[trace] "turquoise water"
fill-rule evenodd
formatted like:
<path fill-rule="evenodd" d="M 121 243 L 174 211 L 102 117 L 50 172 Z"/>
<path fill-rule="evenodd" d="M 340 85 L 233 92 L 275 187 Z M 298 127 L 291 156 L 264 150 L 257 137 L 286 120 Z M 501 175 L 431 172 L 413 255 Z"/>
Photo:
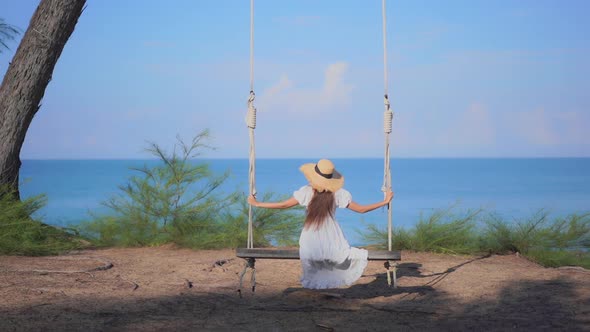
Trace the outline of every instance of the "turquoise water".
<path fill-rule="evenodd" d="M 544 208 L 556 216 L 577 212 L 590 211 L 590 158 L 569 158 L 565 159 L 391 159 L 393 187 L 396 194 L 393 203 L 393 226 L 410 226 L 416 223 L 421 213 L 427 213 L 435 209 L 457 205 L 457 209 L 482 208 L 495 211 L 508 218 L 516 218 L 529 216 L 539 209 Z M 152 160 L 24 160 L 21 170 L 21 178 L 25 183 L 20 187 L 23 197 L 44 193 L 48 198 L 48 205 L 38 214 L 46 223 L 57 225 L 72 225 L 89 218 L 89 212 L 105 212 L 100 203 L 118 191 L 118 185 L 124 184 L 128 177 L 136 173 L 128 168 L 158 163 Z M 383 196 L 380 190 L 383 180 L 383 159 L 334 159 L 336 166 L 345 177 L 345 188 L 351 192 L 355 201 L 364 204 L 381 200 Z M 260 193 L 271 191 L 279 193 L 291 193 L 307 182 L 297 168 L 302 164 L 314 160 L 292 159 L 259 159 L 257 163 L 257 188 Z M 237 190 L 248 193 L 248 161 L 244 159 L 217 159 L 207 161 L 215 172 L 220 174 L 227 170 L 231 171 L 230 179 L 220 189 L 227 192 Z M 358 243 L 357 229 L 363 229 L 363 221 L 386 226 L 387 214 L 384 208 L 362 215 L 346 210 L 339 210 L 336 216 L 352 243 Z"/>

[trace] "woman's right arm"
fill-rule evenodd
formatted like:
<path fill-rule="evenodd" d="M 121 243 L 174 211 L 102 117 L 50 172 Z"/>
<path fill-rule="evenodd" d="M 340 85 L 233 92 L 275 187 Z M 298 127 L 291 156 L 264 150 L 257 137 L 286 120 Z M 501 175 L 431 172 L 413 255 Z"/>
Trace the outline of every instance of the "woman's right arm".
<path fill-rule="evenodd" d="M 299 204 L 297 200 L 293 197 L 281 202 L 258 202 L 254 196 L 250 195 L 248 198 L 248 203 L 253 206 L 256 207 L 275 209 L 284 209 L 289 208 L 295 206 Z"/>
<path fill-rule="evenodd" d="M 357 203 L 353 201 L 351 201 L 347 207 L 349 209 L 356 212 L 361 213 L 365 213 L 376 209 L 389 204 L 394 195 L 395 194 L 391 191 L 390 191 L 386 193 L 386 196 L 384 200 L 380 202 L 375 203 L 366 205 L 362 205 Z"/>

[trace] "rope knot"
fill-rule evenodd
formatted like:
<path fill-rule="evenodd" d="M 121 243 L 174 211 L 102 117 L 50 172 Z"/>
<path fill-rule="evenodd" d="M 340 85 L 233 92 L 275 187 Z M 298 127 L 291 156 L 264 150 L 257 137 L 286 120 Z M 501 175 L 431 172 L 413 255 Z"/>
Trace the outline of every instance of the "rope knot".
<path fill-rule="evenodd" d="M 384 117 L 384 131 L 387 135 L 388 134 L 392 132 L 392 125 L 393 113 L 391 110 L 391 106 L 387 94 L 385 94 L 384 97 L 384 104 L 385 108 Z"/>
<path fill-rule="evenodd" d="M 392 127 L 393 113 L 388 107 L 390 106 L 387 106 L 387 108 L 385 112 L 384 113 L 384 131 L 386 134 L 390 134 L 392 131 Z"/>
<path fill-rule="evenodd" d="M 250 93 L 248 100 L 248 110 L 246 118 L 246 123 L 249 128 L 254 129 L 256 128 L 256 108 L 255 108 L 253 103 L 255 99 L 255 93 L 251 90 Z"/>

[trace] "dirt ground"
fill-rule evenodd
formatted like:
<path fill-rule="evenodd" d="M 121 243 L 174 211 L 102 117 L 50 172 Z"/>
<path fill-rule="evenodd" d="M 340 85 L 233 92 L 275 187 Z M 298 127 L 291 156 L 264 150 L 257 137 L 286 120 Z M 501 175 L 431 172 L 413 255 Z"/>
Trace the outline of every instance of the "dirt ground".
<path fill-rule="evenodd" d="M 256 261 L 256 293 L 250 291 L 250 275 L 246 279 L 242 299 L 237 295 L 238 278 L 245 261 L 235 257 L 233 250 L 199 251 L 161 247 L 157 248 L 89 250 L 63 256 L 34 258 L 0 256 L 0 331 L 122 331 L 181 331 L 185 330 L 240 331 L 381 331 L 404 330 L 545 330 L 590 331 L 590 271 L 579 268 L 544 268 L 516 255 L 483 257 L 458 256 L 403 252 L 398 271 L 398 289 L 388 288 L 383 263 L 370 262 L 363 277 L 354 285 L 348 288 L 317 291 L 302 289 L 299 283 L 300 261 L 260 260 Z"/>

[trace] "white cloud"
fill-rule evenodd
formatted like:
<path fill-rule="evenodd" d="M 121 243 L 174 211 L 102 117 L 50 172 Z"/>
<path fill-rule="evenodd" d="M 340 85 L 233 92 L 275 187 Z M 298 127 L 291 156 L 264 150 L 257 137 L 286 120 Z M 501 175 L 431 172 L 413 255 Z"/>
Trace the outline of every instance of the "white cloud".
<path fill-rule="evenodd" d="M 288 112 L 307 113 L 326 112 L 350 106 L 350 94 L 354 87 L 343 80 L 348 69 L 348 63 L 344 62 L 340 62 L 328 65 L 325 71 L 323 84 L 319 89 L 303 88 L 296 87 L 286 74 L 282 75 L 277 83 L 270 87 L 263 90 L 260 96 L 259 105 L 261 110 L 278 110 Z"/>
<path fill-rule="evenodd" d="M 285 74 L 283 74 L 280 78 L 278 83 L 271 87 L 264 90 L 261 98 L 264 99 L 269 99 L 271 100 L 279 96 L 287 90 L 291 88 L 292 88 L 293 84 Z"/>
<path fill-rule="evenodd" d="M 517 135 L 528 143 L 540 146 L 550 146 L 576 144 L 579 145 L 588 145 L 588 141 L 586 132 L 590 126 L 590 116 L 577 112 L 572 111 L 566 112 L 548 112 L 543 108 L 538 108 L 531 111 L 523 111 L 515 113 L 512 117 L 512 127 Z"/>
<path fill-rule="evenodd" d="M 96 136 L 92 135 L 84 138 L 84 143 L 88 146 L 96 146 L 98 142 L 98 140 Z"/>
<path fill-rule="evenodd" d="M 496 131 L 487 108 L 483 104 L 474 103 L 465 111 L 458 116 L 449 130 L 442 139 L 442 141 L 446 141 L 451 144 L 459 146 L 487 146 L 495 143 Z"/>
<path fill-rule="evenodd" d="M 479 104 L 475 104 L 464 114 L 463 123 L 469 125 L 469 129 L 467 131 L 474 140 L 482 144 L 494 144 L 496 137 L 496 131 L 489 112 L 485 106 Z"/>
<path fill-rule="evenodd" d="M 515 122 L 516 126 L 515 130 L 517 134 L 528 142 L 537 145 L 553 145 L 559 143 L 559 136 L 555 131 L 548 115 L 542 107 L 535 110 L 527 112 L 520 112 L 515 115 Z"/>
<path fill-rule="evenodd" d="M 590 115 L 571 111 L 573 112 L 564 112 L 555 114 L 557 119 L 557 123 L 565 127 L 566 129 L 564 133 L 561 136 L 564 143 L 573 144 L 581 144 L 590 145 L 590 141 L 588 138 L 588 131 L 590 128 Z"/>

